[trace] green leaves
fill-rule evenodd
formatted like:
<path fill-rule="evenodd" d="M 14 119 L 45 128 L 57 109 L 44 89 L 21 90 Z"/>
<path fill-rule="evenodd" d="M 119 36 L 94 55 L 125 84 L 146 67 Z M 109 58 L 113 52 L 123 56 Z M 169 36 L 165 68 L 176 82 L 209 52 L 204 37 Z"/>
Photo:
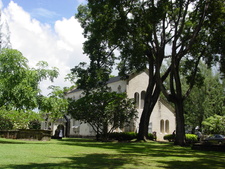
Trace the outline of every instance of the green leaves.
<path fill-rule="evenodd" d="M 52 118 L 53 119 L 60 117 L 67 111 L 67 103 L 66 99 L 62 99 L 63 93 L 57 88 L 52 87 L 54 91 L 49 98 L 45 97 L 42 98 L 40 94 L 39 83 L 43 80 L 50 79 L 51 81 L 58 76 L 58 69 L 56 68 L 49 69 L 47 62 L 40 62 L 37 64 L 38 68 L 36 69 L 28 67 L 28 60 L 23 56 L 21 52 L 13 49 L 3 49 L 0 54 L 0 117 L 9 122 L 1 125 L 9 125 L 4 128 L 10 128 L 11 123 L 14 128 L 27 128 L 30 121 L 37 120 L 41 119 L 41 114 L 32 111 L 38 107 L 42 110 L 53 113 Z"/>
<path fill-rule="evenodd" d="M 31 111 L 21 110 L 16 110 L 10 109 L 10 110 L 5 107 L 1 107 L 0 110 L 0 118 L 1 120 L 0 125 L 0 129 L 6 130 L 11 129 L 24 129 L 28 128 L 28 123 L 29 125 L 30 121 L 37 120 L 41 120 L 41 119 L 39 114 L 35 112 L 30 110 Z M 5 122 L 1 121 L 4 120 Z"/>
<path fill-rule="evenodd" d="M 132 100 L 126 98 L 126 94 L 119 94 L 115 92 L 105 92 L 107 91 L 102 92 L 98 91 L 99 92 L 93 92 L 90 94 L 83 97 L 76 101 L 72 100 L 70 100 L 68 113 L 71 114 L 74 119 L 79 120 L 83 122 L 89 123 L 97 133 L 99 132 L 104 135 L 107 135 L 109 131 L 110 132 L 119 127 L 124 127 L 125 124 L 129 124 L 130 122 L 136 118 L 137 113 Z M 104 127 L 107 126 L 107 128 Z"/>
<path fill-rule="evenodd" d="M 201 86 L 196 86 L 193 88 L 191 93 L 184 103 L 185 113 L 186 111 L 185 118 L 186 124 L 190 126 L 194 129 L 197 126 L 201 127 L 202 125 L 202 121 L 203 121 L 207 118 L 214 115 L 214 114 L 221 115 L 221 116 L 225 114 L 225 106 L 224 85 L 220 79 L 218 72 L 216 75 L 215 70 L 213 72 L 211 69 L 207 69 L 207 67 L 205 64 L 201 63 L 200 69 L 201 75 L 204 79 L 203 84 L 202 82 Z M 185 89 L 185 84 L 183 84 L 183 88 Z"/>
<path fill-rule="evenodd" d="M 58 119 L 63 117 L 66 113 L 67 114 L 68 105 L 68 101 L 67 100 L 64 96 L 64 90 L 61 90 L 60 87 L 56 86 L 51 86 L 48 88 L 52 90 L 52 91 L 47 97 L 45 96 L 39 95 L 38 98 L 38 103 L 39 107 L 38 108 L 44 116 L 46 116 L 50 119 L 48 120 L 54 121 Z"/>
<path fill-rule="evenodd" d="M 48 65 L 46 62 L 39 62 L 37 65 L 39 69 L 29 68 L 28 64 L 28 60 L 23 56 L 21 52 L 13 49 L 3 49 L 0 54 L 0 107 L 4 106 L 22 110 L 22 109 L 31 110 L 37 107 L 37 97 L 40 92 L 39 85 L 40 81 L 43 80 L 50 79 L 51 81 L 58 76 L 58 72 L 57 68 L 47 69 Z"/>
<path fill-rule="evenodd" d="M 215 115 L 212 116 L 204 120 L 202 124 L 204 125 L 205 132 L 209 134 L 225 134 L 225 116 L 220 116 L 215 114 Z"/>

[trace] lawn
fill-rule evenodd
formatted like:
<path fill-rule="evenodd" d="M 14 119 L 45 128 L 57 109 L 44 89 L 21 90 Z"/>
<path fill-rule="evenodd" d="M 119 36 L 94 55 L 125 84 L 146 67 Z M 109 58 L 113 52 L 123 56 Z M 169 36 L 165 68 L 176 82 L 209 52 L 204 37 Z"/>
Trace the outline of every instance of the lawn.
<path fill-rule="evenodd" d="M 86 139 L 68 139 L 45 141 L 46 142 L 38 141 L 23 141 L 6 139 L 0 138 L 0 169 L 39 169 L 43 168 L 50 169 L 66 169 L 70 168 L 87 169 L 120 169 L 118 168 L 127 169 L 169 169 L 225 169 L 225 152 L 201 151 L 191 150 L 191 147 L 183 147 L 175 146 L 171 143 L 150 142 L 142 143 L 133 142 L 129 143 L 105 142 L 98 142 Z"/>

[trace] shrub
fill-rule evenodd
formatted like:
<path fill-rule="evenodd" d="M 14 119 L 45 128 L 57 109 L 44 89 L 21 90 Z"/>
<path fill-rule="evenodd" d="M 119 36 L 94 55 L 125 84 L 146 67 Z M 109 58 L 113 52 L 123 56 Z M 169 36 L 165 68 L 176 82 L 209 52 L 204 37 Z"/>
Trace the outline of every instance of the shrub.
<path fill-rule="evenodd" d="M 0 130 L 11 130 L 13 128 L 13 124 L 10 120 L 5 118 L 1 116 L 0 117 Z"/>
<path fill-rule="evenodd" d="M 41 124 L 38 120 L 34 120 L 30 122 L 29 121 L 28 128 L 31 129 L 41 129 Z"/>
<path fill-rule="evenodd" d="M 188 143 L 193 143 L 198 141 L 198 139 L 197 135 L 193 134 L 185 134 L 187 144 Z"/>
<path fill-rule="evenodd" d="M 197 135 L 193 134 L 185 134 L 187 144 L 188 143 L 193 143 L 198 141 Z M 173 142 L 175 138 L 175 135 L 171 134 L 166 135 L 164 136 L 164 140 L 168 140 L 169 142 Z"/>
<path fill-rule="evenodd" d="M 119 132 L 121 133 L 117 132 L 113 132 L 115 133 L 110 133 L 109 135 L 109 139 L 112 139 L 120 141 L 129 141 L 133 139 L 137 138 L 137 133 L 131 132 Z"/>
<path fill-rule="evenodd" d="M 168 134 L 164 136 L 164 140 L 168 140 L 169 142 L 173 142 L 175 138 L 175 135 L 171 134 Z"/>
<path fill-rule="evenodd" d="M 147 139 L 152 140 L 156 140 L 158 138 L 151 133 L 148 133 L 148 135 Z"/>

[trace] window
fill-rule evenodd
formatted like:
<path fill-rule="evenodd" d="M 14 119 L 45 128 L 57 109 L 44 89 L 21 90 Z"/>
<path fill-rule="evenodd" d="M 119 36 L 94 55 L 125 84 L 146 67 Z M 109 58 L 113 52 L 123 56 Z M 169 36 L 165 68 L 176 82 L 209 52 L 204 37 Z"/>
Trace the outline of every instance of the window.
<path fill-rule="evenodd" d="M 168 133 L 169 133 L 169 120 L 166 120 L 165 123 L 165 132 Z"/>
<path fill-rule="evenodd" d="M 145 97 L 146 92 L 144 91 L 142 91 L 141 94 L 141 109 L 145 108 L 144 107 L 144 103 Z"/>
<path fill-rule="evenodd" d="M 160 132 L 163 133 L 164 133 L 164 120 L 161 120 L 160 123 Z"/>
<path fill-rule="evenodd" d="M 135 105 L 136 108 L 139 108 L 139 93 L 136 92 L 134 95 Z"/>

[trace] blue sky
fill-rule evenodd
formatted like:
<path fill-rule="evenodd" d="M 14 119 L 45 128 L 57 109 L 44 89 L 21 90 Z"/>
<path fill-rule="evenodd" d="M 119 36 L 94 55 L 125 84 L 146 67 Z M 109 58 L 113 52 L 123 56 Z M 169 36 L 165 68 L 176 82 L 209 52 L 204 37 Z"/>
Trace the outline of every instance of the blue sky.
<path fill-rule="evenodd" d="M 84 3 L 84 1 L 80 0 L 12 0 L 20 6 L 26 11 L 31 14 L 32 17 L 38 20 L 43 23 L 46 23 L 53 24 L 56 20 L 64 18 L 69 18 L 74 15 L 77 10 L 78 5 L 82 3 Z M 2 0 L 4 7 L 8 5 L 10 1 L 11 0 Z"/>
<path fill-rule="evenodd" d="M 82 62 L 89 62 L 89 58 L 83 54 L 83 43 L 85 40 L 82 34 L 83 30 L 80 25 L 80 24 L 74 17 L 77 8 L 81 3 L 85 3 L 85 0 L 0 0 L 0 5 L 2 13 L 2 17 L 1 22 L 8 22 L 10 33 L 10 39 L 13 49 L 19 50 L 29 61 L 30 67 L 34 67 L 40 61 L 47 61 L 50 67 L 57 67 L 59 70 L 60 76 L 55 80 L 53 84 L 47 81 L 41 82 L 41 88 L 44 94 L 48 94 L 47 87 L 53 85 L 63 87 L 68 87 L 72 85 L 70 82 L 64 80 L 65 76 L 70 73 L 70 69 Z"/>

